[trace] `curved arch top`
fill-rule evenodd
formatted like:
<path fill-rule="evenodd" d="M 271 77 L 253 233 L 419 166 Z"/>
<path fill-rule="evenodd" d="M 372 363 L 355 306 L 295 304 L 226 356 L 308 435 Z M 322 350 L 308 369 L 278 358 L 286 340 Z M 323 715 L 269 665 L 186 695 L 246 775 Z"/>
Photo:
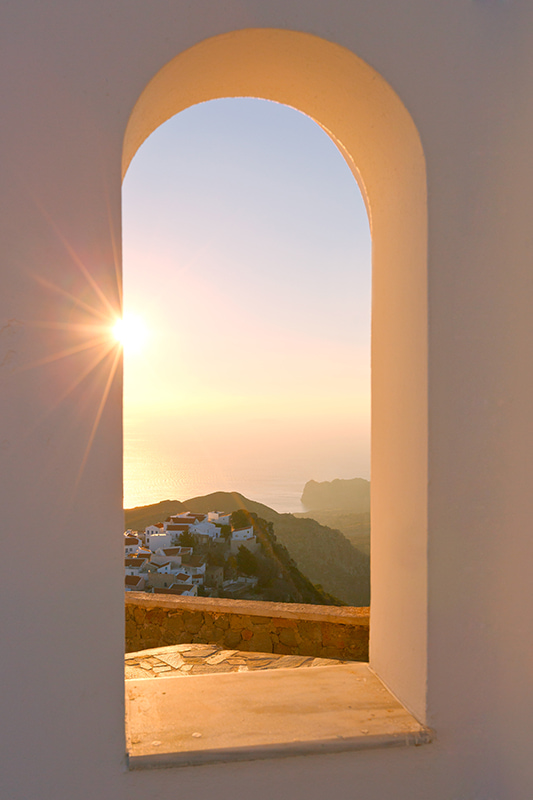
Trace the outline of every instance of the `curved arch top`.
<path fill-rule="evenodd" d="M 373 244 L 372 351 L 372 603 L 371 660 L 373 667 L 410 709 L 423 721 L 426 707 L 427 613 L 427 214 L 425 161 L 418 131 L 404 104 L 383 77 L 348 49 L 309 34 L 277 29 L 246 29 L 210 38 L 179 54 L 154 76 L 137 101 L 126 128 L 123 153 L 123 175 L 142 142 L 163 122 L 191 105 L 224 97 L 257 97 L 286 104 L 310 116 L 331 136 L 347 160 L 363 192 L 369 214 Z"/>
<path fill-rule="evenodd" d="M 326 130 L 346 158 L 360 185 L 373 220 L 375 205 L 385 183 L 418 184 L 419 190 L 425 191 L 425 163 L 417 130 L 406 108 L 389 84 L 372 68 L 348 49 L 306 33 L 274 29 L 244 29 L 207 39 L 178 55 L 157 73 L 142 92 L 129 119 L 124 140 L 122 168 L 123 176 L 140 145 L 158 127 L 174 115 L 194 104 L 225 97 L 255 97 L 279 102 L 295 108 L 311 117 Z"/>

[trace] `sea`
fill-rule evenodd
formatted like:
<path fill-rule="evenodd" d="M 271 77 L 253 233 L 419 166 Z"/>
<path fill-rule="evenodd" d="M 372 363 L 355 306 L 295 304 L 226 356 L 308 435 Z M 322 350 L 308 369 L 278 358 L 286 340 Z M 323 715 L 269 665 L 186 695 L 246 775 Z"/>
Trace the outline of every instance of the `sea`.
<path fill-rule="evenodd" d="M 209 464 L 196 463 L 186 466 L 178 465 L 173 469 L 166 465 L 150 472 L 143 470 L 143 480 L 125 482 L 124 504 L 126 508 L 143 505 L 147 505 L 168 499 L 185 500 L 219 491 L 230 492 L 238 492 L 249 499 L 262 503 L 281 513 L 293 513 L 306 510 L 300 500 L 306 480 L 301 477 L 290 475 L 282 475 L 278 472 L 274 475 L 253 471 L 233 469 L 231 473 L 215 474 L 209 468 Z"/>
<path fill-rule="evenodd" d="M 168 499 L 181 501 L 219 491 L 238 492 L 250 499 L 264 504 L 281 513 L 293 513 L 305 511 L 300 499 L 306 482 L 312 479 L 321 481 L 339 478 L 368 477 L 368 456 L 357 457 L 352 447 L 340 445 L 332 450 L 296 448 L 292 451 L 263 448 L 258 452 L 250 451 L 246 454 L 232 452 L 231 448 L 183 447 L 176 442 L 151 439 L 126 431 L 124 446 L 124 508 L 153 504 Z"/>

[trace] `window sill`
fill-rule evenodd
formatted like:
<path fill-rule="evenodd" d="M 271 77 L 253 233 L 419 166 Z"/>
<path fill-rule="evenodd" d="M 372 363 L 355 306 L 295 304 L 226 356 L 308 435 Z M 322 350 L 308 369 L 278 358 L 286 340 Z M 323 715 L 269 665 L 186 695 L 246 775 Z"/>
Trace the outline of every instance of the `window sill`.
<path fill-rule="evenodd" d="M 241 673 L 211 674 L 192 677 L 126 681 L 126 721 L 129 770 L 199 765 L 220 762 L 241 761 L 408 745 L 421 745 L 431 741 L 431 731 L 417 722 L 385 687 L 366 663 L 355 663 L 308 669 L 283 669 Z"/>

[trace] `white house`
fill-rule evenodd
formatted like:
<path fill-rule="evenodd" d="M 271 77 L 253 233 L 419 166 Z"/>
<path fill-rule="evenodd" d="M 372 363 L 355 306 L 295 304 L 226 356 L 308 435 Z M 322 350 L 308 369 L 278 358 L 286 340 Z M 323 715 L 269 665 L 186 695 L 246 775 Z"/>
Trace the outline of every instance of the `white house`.
<path fill-rule="evenodd" d="M 172 565 L 170 561 L 166 561 L 162 563 L 156 563 L 152 558 L 151 564 L 155 566 L 155 571 L 159 574 L 170 574 L 172 570 Z"/>
<path fill-rule="evenodd" d="M 164 550 L 161 549 L 151 556 L 151 562 L 155 564 L 162 564 L 170 562 L 173 568 L 177 568 L 181 563 L 181 556 L 174 556 L 170 557 L 166 555 Z"/>
<path fill-rule="evenodd" d="M 207 514 L 201 513 L 196 513 L 185 511 L 187 512 L 181 512 L 177 514 L 170 517 L 169 520 L 173 522 L 184 522 L 195 523 L 203 521 L 207 518 Z"/>
<path fill-rule="evenodd" d="M 191 527 L 194 523 L 193 521 L 181 522 L 176 522 L 174 521 L 170 522 L 166 521 L 165 524 L 165 532 L 171 535 L 172 539 L 172 543 L 174 544 L 178 541 L 181 534 L 189 532 Z"/>
<path fill-rule="evenodd" d="M 192 556 L 194 548 L 186 546 L 174 546 L 169 548 L 164 548 L 158 551 L 158 555 L 164 555 L 167 559 L 172 561 L 176 563 L 181 563 L 184 557 Z"/>
<path fill-rule="evenodd" d="M 203 585 L 206 568 L 206 563 L 198 556 L 192 556 L 188 558 L 187 563 L 182 563 L 180 570 L 181 572 L 190 576 L 193 582 L 199 585 Z"/>
<path fill-rule="evenodd" d="M 230 542 L 230 548 L 232 553 L 236 553 L 240 546 L 244 546 L 252 552 L 257 552 L 260 548 L 259 543 L 258 543 L 252 526 L 243 528 L 233 529 Z"/>
<path fill-rule="evenodd" d="M 146 586 L 151 589 L 158 588 L 168 589 L 175 581 L 174 576 L 167 573 L 151 572 L 145 576 Z"/>
<path fill-rule="evenodd" d="M 208 513 L 208 521 L 215 523 L 215 522 L 221 525 L 229 525 L 231 520 L 231 513 L 227 514 L 223 512 L 213 511 Z"/>
<path fill-rule="evenodd" d="M 145 588 L 145 580 L 144 576 L 130 574 L 126 574 L 125 579 L 125 591 L 143 591 Z"/>
<path fill-rule="evenodd" d="M 173 536 L 170 532 L 166 532 L 158 529 L 158 530 L 150 532 L 151 533 L 146 532 L 146 546 L 154 553 L 161 549 L 166 548 L 171 546 L 173 540 Z"/>
<path fill-rule="evenodd" d="M 197 596 L 198 592 L 198 587 L 195 585 L 180 584 L 174 583 L 167 588 L 163 587 L 154 587 L 153 591 L 157 594 L 175 594 L 185 596 Z"/>
<path fill-rule="evenodd" d="M 164 531 L 172 536 L 172 542 L 177 542 L 181 533 L 189 533 L 211 539 L 219 537 L 220 533 L 220 529 L 215 525 L 207 520 L 207 515 L 194 515 L 188 514 L 183 516 L 175 515 L 168 519 L 164 524 Z"/>
<path fill-rule="evenodd" d="M 170 559 L 175 558 L 182 558 L 185 556 L 189 556 L 193 554 L 193 547 L 185 546 L 174 546 L 174 547 L 162 549 L 162 553 Z"/>
<path fill-rule="evenodd" d="M 190 527 L 190 533 L 214 540 L 215 539 L 220 538 L 220 528 L 213 523 L 205 520 L 194 523 Z"/>
<path fill-rule="evenodd" d="M 249 527 L 237 528 L 232 529 L 231 536 L 232 541 L 237 541 L 242 542 L 246 540 L 249 540 L 255 537 L 253 526 L 247 526 Z"/>
<path fill-rule="evenodd" d="M 157 523 L 150 525 L 145 528 L 145 535 L 149 535 L 164 532 L 165 528 L 164 523 Z"/>
<path fill-rule="evenodd" d="M 176 584 L 185 585 L 193 585 L 193 581 L 191 575 L 187 574 L 183 572 L 172 573 Z"/>
<path fill-rule="evenodd" d="M 170 587 L 171 593 L 179 594 L 183 596 L 189 596 L 193 597 L 198 595 L 198 584 L 181 584 L 175 583 Z"/>
<path fill-rule="evenodd" d="M 141 571 L 145 568 L 146 564 L 148 563 L 146 558 L 130 557 L 125 559 L 125 575 L 139 575 Z"/>
<path fill-rule="evenodd" d="M 127 532 L 124 536 L 125 555 L 127 556 L 131 555 L 137 551 L 141 546 L 141 542 L 138 537 L 134 536 Z"/>
<path fill-rule="evenodd" d="M 161 563 L 170 562 L 174 566 L 172 567 L 181 565 L 182 559 L 181 548 L 159 548 L 154 555 L 152 555 L 151 561 L 154 563 Z"/>

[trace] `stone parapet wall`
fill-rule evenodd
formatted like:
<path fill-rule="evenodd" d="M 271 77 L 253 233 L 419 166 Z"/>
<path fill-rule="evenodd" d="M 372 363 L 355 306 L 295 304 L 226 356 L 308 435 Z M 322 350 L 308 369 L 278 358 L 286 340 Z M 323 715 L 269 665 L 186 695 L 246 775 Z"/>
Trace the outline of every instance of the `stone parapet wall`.
<path fill-rule="evenodd" d="M 126 653 L 168 645 L 186 643 L 216 643 L 228 649 L 320 657 L 360 661 L 368 661 L 369 608 L 321 606 L 196 597 L 126 592 Z"/>

